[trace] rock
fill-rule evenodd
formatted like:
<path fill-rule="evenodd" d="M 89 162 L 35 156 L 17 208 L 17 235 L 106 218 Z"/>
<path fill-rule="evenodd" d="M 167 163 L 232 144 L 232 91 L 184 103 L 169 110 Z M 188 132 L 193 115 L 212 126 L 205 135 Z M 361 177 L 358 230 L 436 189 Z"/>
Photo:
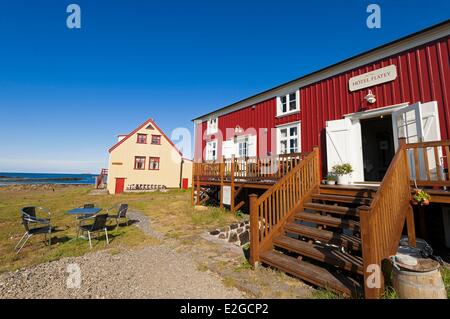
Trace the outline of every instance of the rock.
<path fill-rule="evenodd" d="M 238 239 L 238 234 L 234 232 L 232 232 L 229 237 L 228 242 L 236 242 Z"/>
<path fill-rule="evenodd" d="M 212 230 L 211 232 L 210 230 L 210 235 L 216 236 L 220 234 L 220 231 L 218 230 Z"/>
<path fill-rule="evenodd" d="M 244 227 L 246 228 L 245 229 L 247 230 L 251 227 L 248 225 Z"/>
<path fill-rule="evenodd" d="M 248 230 L 244 232 L 240 234 L 239 233 L 239 238 L 241 245 L 243 245 L 249 242 L 249 232 Z"/>
<path fill-rule="evenodd" d="M 204 206 L 194 206 L 194 209 L 198 211 L 204 211 L 208 210 L 208 207 Z"/>
<path fill-rule="evenodd" d="M 222 234 L 221 232 L 218 238 L 221 239 L 227 239 L 228 237 L 228 232 L 223 232 Z"/>
<path fill-rule="evenodd" d="M 238 233 L 236 234 L 239 234 L 243 232 L 244 230 L 244 228 L 238 228 L 236 232 Z"/>
<path fill-rule="evenodd" d="M 240 227 L 242 227 L 246 225 L 244 224 L 246 223 L 242 222 L 240 223 Z"/>
<path fill-rule="evenodd" d="M 234 223 L 230 225 L 230 229 L 236 229 L 240 226 L 236 223 Z"/>
<path fill-rule="evenodd" d="M 220 231 L 222 232 L 226 232 L 230 230 L 230 227 L 226 226 L 228 227 L 221 228 Z"/>

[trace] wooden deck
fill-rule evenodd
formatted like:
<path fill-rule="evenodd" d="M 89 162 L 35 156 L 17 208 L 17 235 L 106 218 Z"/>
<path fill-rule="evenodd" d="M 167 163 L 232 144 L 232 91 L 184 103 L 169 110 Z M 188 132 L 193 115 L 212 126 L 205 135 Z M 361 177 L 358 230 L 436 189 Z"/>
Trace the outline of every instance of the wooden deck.
<path fill-rule="evenodd" d="M 450 178 L 448 171 L 450 164 L 450 141 L 443 141 L 408 144 L 401 138 L 398 149 L 381 184 L 321 185 L 319 148 L 314 148 L 313 152 L 268 158 L 224 159 L 220 162 L 194 163 L 192 191 L 192 203 L 198 205 L 204 203 L 201 194 L 211 192 L 218 198 L 222 199 L 224 186 L 231 186 L 231 212 L 240 209 L 247 200 L 250 214 L 250 261 L 252 265 L 262 263 L 276 268 L 315 285 L 328 288 L 347 295 L 359 295 L 363 291 L 366 298 L 379 298 L 383 292 L 383 285 L 375 287 L 363 286 L 371 274 L 370 267 L 376 265 L 381 267 L 382 262 L 397 252 L 400 238 L 406 225 L 410 245 L 414 246 L 416 240 L 413 210 L 410 203 L 411 195 L 416 187 L 423 189 L 431 195 L 431 203 L 450 204 Z M 245 193 L 249 200 L 242 198 L 244 188 L 253 191 Z M 234 203 L 240 193 L 240 202 Z"/>
<path fill-rule="evenodd" d="M 216 187 L 220 193 L 218 197 L 220 201 L 220 208 L 224 205 L 221 199 L 223 198 L 223 188 L 227 186 L 231 187 L 231 200 L 230 209 L 234 212 L 244 205 L 245 201 L 236 202 L 238 194 L 244 189 L 256 189 L 265 190 L 269 189 L 291 170 L 303 160 L 309 153 L 294 153 L 270 157 L 258 158 L 260 157 L 230 158 L 223 158 L 219 161 L 208 161 L 200 163 L 194 163 L 192 179 L 192 205 L 201 205 L 208 196 L 206 187 Z"/>

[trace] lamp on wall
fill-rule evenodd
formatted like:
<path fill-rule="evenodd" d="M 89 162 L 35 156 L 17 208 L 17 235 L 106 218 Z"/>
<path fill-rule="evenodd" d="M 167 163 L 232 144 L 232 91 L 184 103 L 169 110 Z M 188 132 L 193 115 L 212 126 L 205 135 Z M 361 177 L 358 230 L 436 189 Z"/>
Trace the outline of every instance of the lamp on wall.
<path fill-rule="evenodd" d="M 376 98 L 374 94 L 373 94 L 371 90 L 369 90 L 367 95 L 366 95 L 364 99 L 369 103 L 372 104 L 376 102 Z"/>
<path fill-rule="evenodd" d="M 242 133 L 242 128 L 238 125 L 237 125 L 234 130 L 235 134 L 239 134 Z"/>

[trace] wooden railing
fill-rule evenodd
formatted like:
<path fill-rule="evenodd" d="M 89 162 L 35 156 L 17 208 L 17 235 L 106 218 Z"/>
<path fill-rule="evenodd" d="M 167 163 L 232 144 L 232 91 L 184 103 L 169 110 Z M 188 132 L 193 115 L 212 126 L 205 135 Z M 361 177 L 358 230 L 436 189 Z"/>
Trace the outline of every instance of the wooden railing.
<path fill-rule="evenodd" d="M 285 154 L 274 157 L 253 157 L 237 158 L 233 157 L 228 159 L 224 158 L 220 161 L 208 161 L 200 163 L 194 163 L 193 172 L 193 179 L 204 181 L 219 181 L 222 179 L 229 182 L 231 179 L 251 182 L 254 181 L 266 181 L 271 182 L 281 178 L 301 161 L 309 153 L 294 153 L 292 154 Z"/>
<path fill-rule="evenodd" d="M 450 140 L 445 140 L 443 141 L 438 141 L 409 144 L 406 145 L 406 149 L 410 170 L 410 177 L 412 181 L 415 181 L 418 187 L 450 187 L 450 177 L 447 170 L 450 168 Z"/>
<path fill-rule="evenodd" d="M 406 221 L 408 230 L 408 236 L 410 241 L 410 245 L 415 246 L 415 238 L 413 217 L 413 213 L 410 204 L 411 193 L 408 162 L 406 150 L 406 145 L 402 142 L 399 149 L 395 155 L 383 180 L 377 192 L 374 197 L 370 206 L 365 206 L 359 207 L 362 245 L 362 253 L 365 271 L 364 276 L 365 298 L 379 298 L 383 292 L 384 286 L 383 278 L 381 268 L 383 261 L 396 254 L 403 229 Z"/>
<path fill-rule="evenodd" d="M 258 198 L 257 195 L 250 195 L 250 250 L 251 258 L 250 260 L 253 265 L 259 261 L 259 253 L 271 249 L 273 236 L 278 234 L 284 225 L 297 209 L 301 208 L 305 200 L 319 187 L 320 183 L 319 149 L 314 147 L 314 151 L 307 156 L 297 165 L 284 176 L 274 185 Z"/>

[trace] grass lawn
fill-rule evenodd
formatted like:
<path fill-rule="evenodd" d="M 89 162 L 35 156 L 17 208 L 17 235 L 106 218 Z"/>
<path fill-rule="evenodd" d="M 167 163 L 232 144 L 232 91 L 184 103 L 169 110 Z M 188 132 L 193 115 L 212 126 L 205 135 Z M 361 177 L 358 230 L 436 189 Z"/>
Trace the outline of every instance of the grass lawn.
<path fill-rule="evenodd" d="M 137 210 L 149 216 L 159 226 L 154 229 L 171 237 L 187 241 L 193 240 L 193 236 L 210 228 L 224 226 L 238 219 L 228 212 L 215 208 L 210 208 L 205 211 L 195 211 L 190 204 L 190 191 L 172 190 L 167 193 L 160 192 L 137 194 L 124 194 L 119 196 L 107 195 L 89 195 L 91 187 L 58 187 L 54 189 L 27 189 L 18 191 L 8 187 L 0 187 L 0 273 L 68 256 L 79 256 L 91 251 L 106 249 L 116 251 L 120 249 L 145 245 L 158 244 L 157 240 L 145 235 L 142 231 L 135 227 L 121 227 L 117 230 L 109 232 L 111 244 L 107 246 L 103 237 L 100 241 L 93 240 L 93 250 L 85 239 L 76 239 L 76 222 L 74 216 L 66 215 L 65 211 L 82 205 L 86 203 L 93 203 L 97 206 L 105 209 L 121 203 L 128 203 L 131 210 Z M 46 246 L 43 242 L 43 235 L 33 236 L 17 256 L 13 248 L 25 231 L 21 223 L 19 209 L 25 206 L 40 206 L 48 208 L 52 213 L 51 219 L 52 226 L 56 226 L 58 232 L 54 234 L 56 238 L 51 246 Z"/>

